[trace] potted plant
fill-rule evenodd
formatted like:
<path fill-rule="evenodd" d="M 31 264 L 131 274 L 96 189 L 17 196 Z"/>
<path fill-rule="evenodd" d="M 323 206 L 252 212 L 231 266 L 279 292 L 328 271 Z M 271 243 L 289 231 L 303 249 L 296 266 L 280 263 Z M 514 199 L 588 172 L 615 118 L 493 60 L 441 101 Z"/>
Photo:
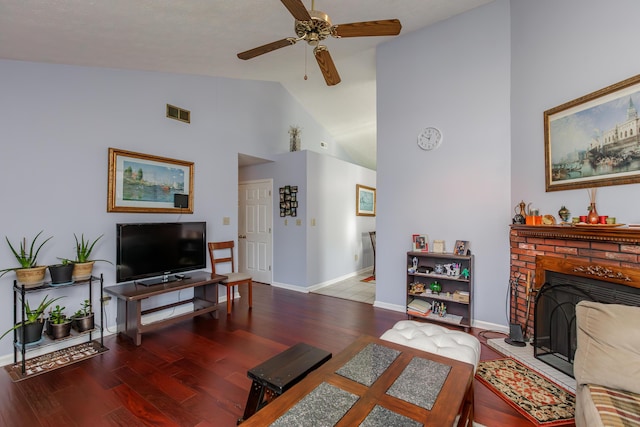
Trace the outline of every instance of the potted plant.
<path fill-rule="evenodd" d="M 94 329 L 94 314 L 92 310 L 91 300 L 85 299 L 81 304 L 81 308 L 74 314 L 73 319 L 73 327 L 79 332 L 83 332 Z"/>
<path fill-rule="evenodd" d="M 44 312 L 53 302 L 64 297 L 50 298 L 47 294 L 45 296 L 38 306 L 32 309 L 28 301 L 24 300 L 23 307 L 25 315 L 24 322 L 17 323 L 3 334 L 0 339 L 4 338 L 8 333 L 17 330 L 18 342 L 23 342 L 23 333 L 24 335 L 24 344 L 28 344 L 40 340 L 42 334 L 44 323 Z"/>
<path fill-rule="evenodd" d="M 47 333 L 50 337 L 54 339 L 58 339 L 66 337 L 70 335 L 72 320 L 65 315 L 63 311 L 66 307 L 60 307 L 60 305 L 56 305 L 55 308 L 50 311 L 49 317 L 47 321 Z"/>
<path fill-rule="evenodd" d="M 5 235 L 5 238 L 16 259 L 21 267 L 7 268 L 0 271 L 0 277 L 10 271 L 15 271 L 18 282 L 25 286 L 25 288 L 35 287 L 39 285 L 44 281 L 44 277 L 47 266 L 37 266 L 37 257 L 44 244 L 50 240 L 52 236 L 46 239 L 36 249 L 36 242 L 43 231 L 40 231 L 33 240 L 27 253 L 27 242 L 25 237 L 21 243 L 17 251 Z"/>
<path fill-rule="evenodd" d="M 92 251 L 95 245 L 103 235 L 101 235 L 91 242 L 88 238 L 85 242 L 83 233 L 80 240 L 78 240 L 77 235 L 73 234 L 76 241 L 76 259 L 74 263 L 73 276 L 73 280 L 79 281 L 80 280 L 86 280 L 91 277 L 93 266 L 96 261 L 103 261 L 112 263 L 106 260 L 91 260 L 90 257 Z"/>
<path fill-rule="evenodd" d="M 55 285 L 71 283 L 74 267 L 74 263 L 67 259 L 61 259 L 61 263 L 53 265 L 48 266 L 51 278 L 51 284 Z"/>

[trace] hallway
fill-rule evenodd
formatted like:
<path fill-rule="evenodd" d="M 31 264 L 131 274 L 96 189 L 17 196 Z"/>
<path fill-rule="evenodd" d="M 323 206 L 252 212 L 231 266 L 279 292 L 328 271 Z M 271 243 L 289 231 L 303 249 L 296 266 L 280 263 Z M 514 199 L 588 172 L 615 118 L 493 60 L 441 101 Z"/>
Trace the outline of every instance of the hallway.
<path fill-rule="evenodd" d="M 371 276 L 373 270 L 367 270 L 367 271 L 347 279 L 318 289 L 312 292 L 313 293 L 349 300 L 373 304 L 375 300 L 375 293 L 376 289 L 375 280 L 371 282 L 363 282 L 362 280 Z"/>

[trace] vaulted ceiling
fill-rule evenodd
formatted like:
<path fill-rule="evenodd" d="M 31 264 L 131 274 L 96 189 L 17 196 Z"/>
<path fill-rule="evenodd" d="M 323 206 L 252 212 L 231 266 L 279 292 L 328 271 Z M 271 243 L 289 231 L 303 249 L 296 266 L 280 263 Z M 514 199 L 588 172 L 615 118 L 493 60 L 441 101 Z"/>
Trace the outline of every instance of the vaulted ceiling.
<path fill-rule="evenodd" d="M 375 170 L 376 164 L 376 93 L 375 46 L 390 37 L 329 38 L 325 41 L 343 82 L 327 87 L 309 46 L 302 42 L 245 61 L 237 58 L 236 53 L 288 37 L 295 37 L 293 17 L 280 0 L 0 0 L 0 58 L 77 65 L 182 73 L 280 82 L 334 138 L 357 163 Z M 314 2 L 315 9 L 327 13 L 334 24 L 396 18 L 402 22 L 402 35 L 487 3 L 493 0 L 319 0 Z M 313 0 L 302 0 L 307 9 L 311 9 Z"/>

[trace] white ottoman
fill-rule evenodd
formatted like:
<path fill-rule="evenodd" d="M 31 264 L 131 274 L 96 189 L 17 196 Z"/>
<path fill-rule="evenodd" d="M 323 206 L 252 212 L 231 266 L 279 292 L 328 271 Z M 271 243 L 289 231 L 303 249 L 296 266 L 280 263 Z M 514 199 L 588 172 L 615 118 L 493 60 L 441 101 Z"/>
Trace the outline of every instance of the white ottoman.
<path fill-rule="evenodd" d="M 439 325 L 408 320 L 399 321 L 390 329 L 383 333 L 381 339 L 421 350 L 427 352 L 437 354 L 449 358 L 468 363 L 474 366 L 474 373 L 477 368 L 480 357 L 481 346 L 479 340 L 470 334 L 461 331 L 451 330 Z"/>

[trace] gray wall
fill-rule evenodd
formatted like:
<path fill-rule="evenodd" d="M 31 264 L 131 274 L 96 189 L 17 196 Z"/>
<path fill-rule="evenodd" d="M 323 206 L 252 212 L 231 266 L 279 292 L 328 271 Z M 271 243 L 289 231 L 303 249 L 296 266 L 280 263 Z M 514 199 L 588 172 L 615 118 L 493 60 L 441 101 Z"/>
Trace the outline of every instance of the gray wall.
<path fill-rule="evenodd" d="M 560 2 L 549 0 L 537 1 L 513 0 L 512 6 L 512 122 L 513 146 L 511 163 L 512 177 L 511 203 L 514 207 L 520 200 L 531 202 L 543 212 L 556 215 L 563 204 L 576 216 L 586 215 L 589 199 L 586 189 L 545 192 L 543 111 L 549 109 L 621 81 L 640 73 L 640 60 L 637 51 L 639 2 L 635 0 L 586 1 L 578 0 L 564 0 Z M 640 223 L 639 184 L 598 187 L 597 194 L 597 207 L 600 214 L 615 216 L 622 223 Z M 542 28 L 538 22 L 546 23 Z"/>
<path fill-rule="evenodd" d="M 468 240 L 475 257 L 475 317 L 486 322 L 505 325 L 505 287 L 509 270 L 508 229 L 510 218 L 510 130 L 509 3 L 499 1 L 385 43 L 377 52 L 378 107 L 378 185 L 379 189 L 377 299 L 381 306 L 404 307 L 406 295 L 406 251 L 411 250 L 411 234 L 428 234 L 431 245 L 434 239 L 444 239 L 447 251 L 451 251 L 456 240 Z M 419 131 L 428 126 L 437 126 L 444 134 L 442 146 L 433 151 L 423 151 L 416 144 Z"/>
<path fill-rule="evenodd" d="M 378 129 L 379 239 L 377 300 L 399 308 L 404 300 L 404 256 L 412 233 L 428 233 L 431 239 L 446 239 L 448 249 L 456 239 L 470 240 L 476 260 L 475 291 L 475 318 L 491 326 L 508 324 L 505 300 L 509 275 L 509 229 L 514 207 L 522 200 L 532 203 L 544 213 L 556 215 L 563 204 L 575 215 L 585 214 L 589 196 L 583 189 L 545 193 L 543 111 L 638 74 L 640 62 L 635 50 L 640 2 L 633 0 L 591 1 L 579 0 L 498 0 L 492 3 L 422 30 L 401 36 L 383 45 L 378 52 Z M 640 223 L 638 184 L 599 188 L 598 193 L 598 212 L 615 216 L 623 223 Z M 424 126 L 439 126 L 444 134 L 444 144 L 434 152 L 421 152 L 415 145 L 416 135 Z"/>
<path fill-rule="evenodd" d="M 41 230 L 55 238 L 41 251 L 39 264 L 56 264 L 56 257 L 74 257 L 74 233 L 94 238 L 104 233 L 93 257 L 115 261 L 116 250 L 115 224 L 121 222 L 208 221 L 208 240 L 224 240 L 237 238 L 238 174 L 238 152 L 267 159 L 289 151 L 289 125 L 300 125 L 304 130 L 306 149 L 319 149 L 320 140 L 333 142 L 327 132 L 305 112 L 280 84 L 219 78 L 8 61 L 0 61 L 0 130 L 2 151 L 0 155 L 0 179 L 4 204 L 0 237 L 4 242 L 4 235 L 17 244 L 23 236 L 31 238 Z M 108 156 L 108 147 L 112 147 L 195 162 L 194 194 L 194 215 L 106 213 Z M 10 273 L 0 279 L 0 313 L 0 332 L 8 329 L 12 322 L 12 299 L 11 285 L 14 275 Z M 191 125 L 165 118 L 166 102 L 191 110 Z M 115 266 L 100 262 L 96 267 L 96 274 L 104 273 L 105 285 L 115 284 Z M 18 265 L 6 244 L 0 244 L 0 268 Z M 72 291 L 63 302 L 68 307 L 74 307 L 86 297 L 85 290 Z M 11 352 L 10 337 L 0 341 L 0 355 Z M 115 307 L 113 302 L 107 307 L 108 323 L 114 325 Z M 223 217 L 231 218 L 231 225 L 223 225 Z M 305 245 L 295 249 L 304 253 Z"/>

